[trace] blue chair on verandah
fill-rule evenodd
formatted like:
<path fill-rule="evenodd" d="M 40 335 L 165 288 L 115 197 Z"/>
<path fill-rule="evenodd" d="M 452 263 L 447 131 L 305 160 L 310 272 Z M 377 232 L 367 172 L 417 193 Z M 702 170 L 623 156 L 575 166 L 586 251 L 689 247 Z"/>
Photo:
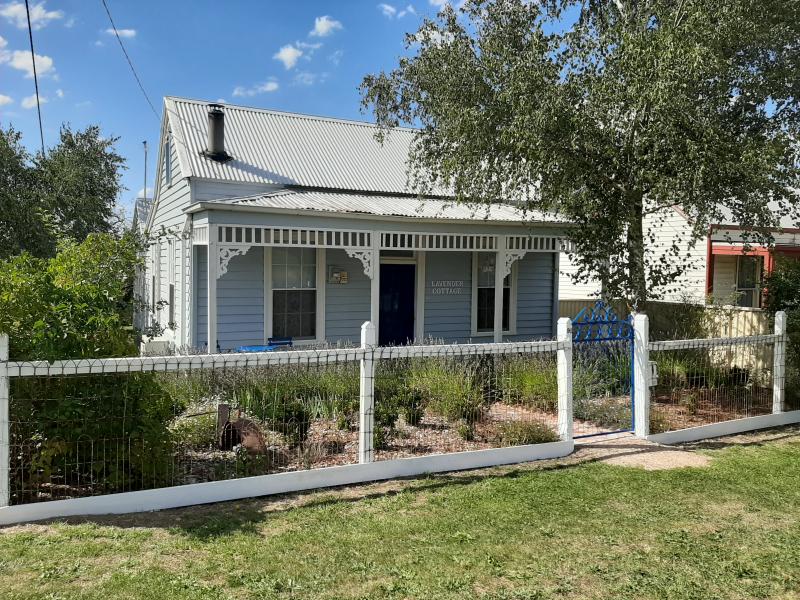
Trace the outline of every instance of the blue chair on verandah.
<path fill-rule="evenodd" d="M 293 347 L 293 337 L 269 337 L 267 345 L 248 345 L 236 347 L 236 352 L 244 353 L 251 352 L 270 352 L 287 349 Z"/>

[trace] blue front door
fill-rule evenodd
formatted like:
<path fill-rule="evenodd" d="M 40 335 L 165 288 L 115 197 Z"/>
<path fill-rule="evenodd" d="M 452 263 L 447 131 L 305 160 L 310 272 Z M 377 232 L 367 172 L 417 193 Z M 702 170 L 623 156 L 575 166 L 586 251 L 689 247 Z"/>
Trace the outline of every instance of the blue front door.
<path fill-rule="evenodd" d="M 380 269 L 379 345 L 397 345 L 406 344 L 414 340 L 414 307 L 415 285 L 415 264 L 381 264 Z"/>

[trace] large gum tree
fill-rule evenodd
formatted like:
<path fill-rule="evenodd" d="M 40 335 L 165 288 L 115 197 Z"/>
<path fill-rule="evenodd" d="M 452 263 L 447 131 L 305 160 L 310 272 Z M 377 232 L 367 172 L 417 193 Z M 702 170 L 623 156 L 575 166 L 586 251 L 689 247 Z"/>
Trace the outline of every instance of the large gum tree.
<path fill-rule="evenodd" d="M 667 291 L 686 267 L 687 258 L 675 236 L 672 243 L 655 252 L 655 231 L 677 208 L 688 216 L 693 228 L 686 243 L 696 244 L 707 235 L 710 224 L 731 220 L 743 226 L 752 241 L 771 243 L 768 227 L 776 226 L 778 217 L 795 212 L 798 202 L 798 92 L 800 88 L 800 0 L 747 0 L 737 1 L 648 0 L 584 1 L 468 0 L 458 10 L 448 6 L 407 37 L 407 53 L 393 70 L 367 76 L 361 86 L 364 107 L 372 110 L 384 133 L 391 127 L 405 124 L 420 127 L 410 160 L 410 185 L 421 194 L 447 187 L 464 203 L 515 202 L 528 209 L 558 212 L 576 225 L 571 232 L 583 278 L 601 278 L 606 294 L 628 298 L 633 306 Z"/>

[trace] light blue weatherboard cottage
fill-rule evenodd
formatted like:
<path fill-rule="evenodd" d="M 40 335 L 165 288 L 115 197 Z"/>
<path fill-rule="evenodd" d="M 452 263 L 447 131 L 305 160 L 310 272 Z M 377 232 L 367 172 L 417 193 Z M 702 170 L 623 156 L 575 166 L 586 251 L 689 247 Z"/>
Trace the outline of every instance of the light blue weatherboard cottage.
<path fill-rule="evenodd" d="M 557 312 L 559 256 L 565 224 L 543 215 L 525 215 L 512 206 L 500 204 L 475 208 L 452 204 L 445 196 L 421 197 L 407 189 L 407 156 L 416 131 L 403 128 L 391 131 L 382 145 L 375 138 L 372 124 L 167 97 L 164 107 L 156 185 L 153 204 L 136 211 L 150 243 L 146 269 L 139 278 L 139 293 L 151 307 L 136 316 L 140 327 L 157 323 L 167 328 L 160 339 L 180 348 L 231 350 L 244 345 L 259 345 L 274 337 L 292 337 L 294 344 L 359 342 L 361 324 L 370 319 L 377 325 L 380 344 L 399 344 L 427 339 L 458 341 L 526 340 L 553 337 Z"/>

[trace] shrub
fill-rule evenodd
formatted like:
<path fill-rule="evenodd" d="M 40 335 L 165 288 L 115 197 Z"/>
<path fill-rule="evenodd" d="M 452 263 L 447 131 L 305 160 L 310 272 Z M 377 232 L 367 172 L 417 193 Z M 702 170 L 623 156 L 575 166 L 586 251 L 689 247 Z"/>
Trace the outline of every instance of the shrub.
<path fill-rule="evenodd" d="M 574 417 L 579 420 L 588 421 L 602 427 L 606 427 L 610 429 L 629 429 L 632 424 L 631 408 L 629 399 L 623 398 L 603 398 L 599 397 L 591 398 L 582 398 L 576 397 L 573 404 L 574 410 Z"/>
<path fill-rule="evenodd" d="M 201 413 L 181 416 L 174 420 L 170 427 L 173 441 L 178 448 L 200 451 L 216 448 L 218 441 L 216 437 L 217 427 L 217 416 L 216 409 Z M 198 406 L 198 412 L 203 409 Z"/>
<path fill-rule="evenodd" d="M 504 446 L 512 446 L 545 443 L 558 441 L 559 437 L 553 429 L 542 423 L 534 421 L 509 421 L 500 424 L 498 434 L 500 443 Z"/>
<path fill-rule="evenodd" d="M 557 409 L 558 399 L 558 378 L 556 364 L 552 361 L 546 361 L 534 359 L 514 358 L 509 360 L 504 364 L 499 378 L 502 391 L 503 399 L 515 403 L 529 405 L 544 410 L 551 411 Z"/>
<path fill-rule="evenodd" d="M 477 365 L 464 361 L 454 361 L 438 359 L 422 359 L 413 363 L 408 376 L 408 386 L 419 393 L 432 412 L 451 421 L 462 419 L 472 423 L 480 419 L 483 407 L 483 391 L 475 371 Z"/>

